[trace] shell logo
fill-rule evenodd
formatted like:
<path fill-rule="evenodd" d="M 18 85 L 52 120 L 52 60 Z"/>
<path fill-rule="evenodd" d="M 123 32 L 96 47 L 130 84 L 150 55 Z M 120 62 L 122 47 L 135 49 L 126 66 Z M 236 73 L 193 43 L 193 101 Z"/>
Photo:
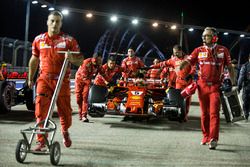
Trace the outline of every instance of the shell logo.
<path fill-rule="evenodd" d="M 141 96 L 132 96 L 131 99 L 136 100 L 142 99 L 141 98 Z"/>

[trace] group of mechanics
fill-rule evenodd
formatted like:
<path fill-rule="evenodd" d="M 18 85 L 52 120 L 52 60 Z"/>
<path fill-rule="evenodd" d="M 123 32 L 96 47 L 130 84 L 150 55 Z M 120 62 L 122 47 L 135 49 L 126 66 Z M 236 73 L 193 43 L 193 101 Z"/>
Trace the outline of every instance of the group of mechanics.
<path fill-rule="evenodd" d="M 46 117 L 48 110 L 65 57 L 74 65 L 80 66 L 75 77 L 75 93 L 79 111 L 79 119 L 84 122 L 88 122 L 87 114 L 88 104 L 88 93 L 92 78 L 95 77 L 94 84 L 106 86 L 111 82 L 113 77 L 118 73 L 122 73 L 122 78 L 130 78 L 137 77 L 139 69 L 145 67 L 144 63 L 140 58 L 136 56 L 133 49 L 128 49 L 127 57 L 122 60 L 121 66 L 117 65 L 115 57 L 110 56 L 106 64 L 102 65 L 102 56 L 98 53 L 94 53 L 91 58 L 84 59 L 82 54 L 72 54 L 69 51 L 80 51 L 79 45 L 75 39 L 67 34 L 61 32 L 62 23 L 63 17 L 61 13 L 57 11 L 52 11 L 48 16 L 47 24 L 48 28 L 48 32 L 38 35 L 35 39 L 32 45 L 32 56 L 29 62 L 29 69 L 28 84 L 31 89 L 34 84 L 35 71 L 39 68 L 39 76 L 36 82 L 36 99 L 35 114 L 37 122 L 43 121 Z M 173 54 L 170 59 L 160 62 L 156 59 L 146 75 L 151 78 L 159 78 L 163 81 L 167 79 L 169 87 L 173 87 L 177 89 L 183 89 L 193 82 L 192 77 L 195 72 L 198 63 L 198 78 L 197 82 L 198 88 L 198 93 L 201 110 L 201 127 L 203 136 L 201 142 L 202 146 L 208 144 L 210 149 L 215 149 L 219 138 L 219 129 L 220 91 L 221 81 L 224 68 L 227 66 L 232 75 L 231 76 L 234 83 L 234 79 L 229 50 L 225 47 L 216 43 L 218 39 L 216 29 L 211 27 L 206 27 L 202 35 L 203 45 L 197 48 L 189 55 L 185 55 L 179 45 L 173 46 Z M 72 109 L 70 103 L 70 66 L 69 64 L 58 97 L 57 104 L 61 127 L 61 131 L 65 147 L 70 147 L 72 143 L 68 130 L 72 123 Z M 35 151 L 43 151 L 46 147 L 44 137 L 40 135 L 37 135 L 38 144 Z M 189 110 L 191 96 L 187 100 L 187 113 Z M 58 51 L 68 51 L 64 54 L 59 54 Z"/>

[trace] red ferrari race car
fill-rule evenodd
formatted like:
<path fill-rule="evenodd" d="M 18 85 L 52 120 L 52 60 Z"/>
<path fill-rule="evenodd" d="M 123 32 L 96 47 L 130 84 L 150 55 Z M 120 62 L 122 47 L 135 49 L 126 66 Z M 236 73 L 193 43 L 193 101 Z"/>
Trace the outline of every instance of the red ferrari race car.
<path fill-rule="evenodd" d="M 113 87 L 108 88 L 96 85 L 92 85 L 89 92 L 89 105 L 88 114 L 93 117 L 102 117 L 106 114 L 114 114 L 125 115 L 125 118 L 132 117 L 150 118 L 151 117 L 166 117 L 170 120 L 176 120 L 182 122 L 185 116 L 185 99 L 181 95 L 181 91 L 173 88 L 166 89 L 162 87 L 160 80 L 156 80 L 148 79 L 144 80 L 140 79 L 130 78 L 126 80 L 119 80 L 117 85 Z"/>
<path fill-rule="evenodd" d="M 32 89 L 29 89 L 26 83 L 27 75 L 28 75 L 27 71 L 28 71 L 26 67 L 13 67 L 9 64 L 0 64 L 0 71 L 2 75 L 1 74 L 0 83 L 0 114 L 3 113 L 7 113 L 11 111 L 11 107 L 20 104 L 26 104 L 27 109 L 30 110 L 34 110 L 35 106 L 33 102 L 34 97 L 34 93 Z"/>

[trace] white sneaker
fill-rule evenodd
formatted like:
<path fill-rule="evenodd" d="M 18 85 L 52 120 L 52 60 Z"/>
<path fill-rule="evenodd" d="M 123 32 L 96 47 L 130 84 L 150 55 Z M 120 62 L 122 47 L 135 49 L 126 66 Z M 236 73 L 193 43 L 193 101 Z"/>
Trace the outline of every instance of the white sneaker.
<path fill-rule="evenodd" d="M 211 139 L 209 143 L 209 149 L 216 149 L 217 145 L 217 141 L 215 139 Z"/>

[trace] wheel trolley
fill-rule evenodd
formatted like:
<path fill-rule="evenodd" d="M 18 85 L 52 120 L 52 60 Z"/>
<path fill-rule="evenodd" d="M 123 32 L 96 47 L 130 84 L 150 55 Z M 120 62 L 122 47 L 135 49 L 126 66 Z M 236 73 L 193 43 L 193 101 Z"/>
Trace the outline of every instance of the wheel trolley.
<path fill-rule="evenodd" d="M 54 140 L 55 135 L 57 128 L 57 127 L 54 121 L 52 120 L 53 110 L 58 97 L 65 74 L 67 69 L 68 63 L 68 58 L 65 58 L 63 64 L 62 68 L 60 72 L 59 76 L 51 101 L 46 118 L 45 120 L 38 123 L 36 123 L 34 127 L 30 127 L 26 129 L 20 131 L 24 139 L 20 139 L 17 144 L 15 154 L 16 159 L 19 163 L 23 163 L 27 155 L 27 153 L 40 154 L 50 155 L 50 161 L 52 165 L 56 165 L 59 163 L 61 155 L 61 150 L 59 142 L 55 141 Z M 45 141 L 45 145 L 47 146 L 47 150 L 45 151 L 38 151 L 32 150 L 32 145 L 34 137 L 38 134 L 42 135 Z M 64 54 L 68 52 L 68 53 L 73 54 L 78 54 L 81 52 L 67 51 L 58 51 L 59 54 Z"/>

